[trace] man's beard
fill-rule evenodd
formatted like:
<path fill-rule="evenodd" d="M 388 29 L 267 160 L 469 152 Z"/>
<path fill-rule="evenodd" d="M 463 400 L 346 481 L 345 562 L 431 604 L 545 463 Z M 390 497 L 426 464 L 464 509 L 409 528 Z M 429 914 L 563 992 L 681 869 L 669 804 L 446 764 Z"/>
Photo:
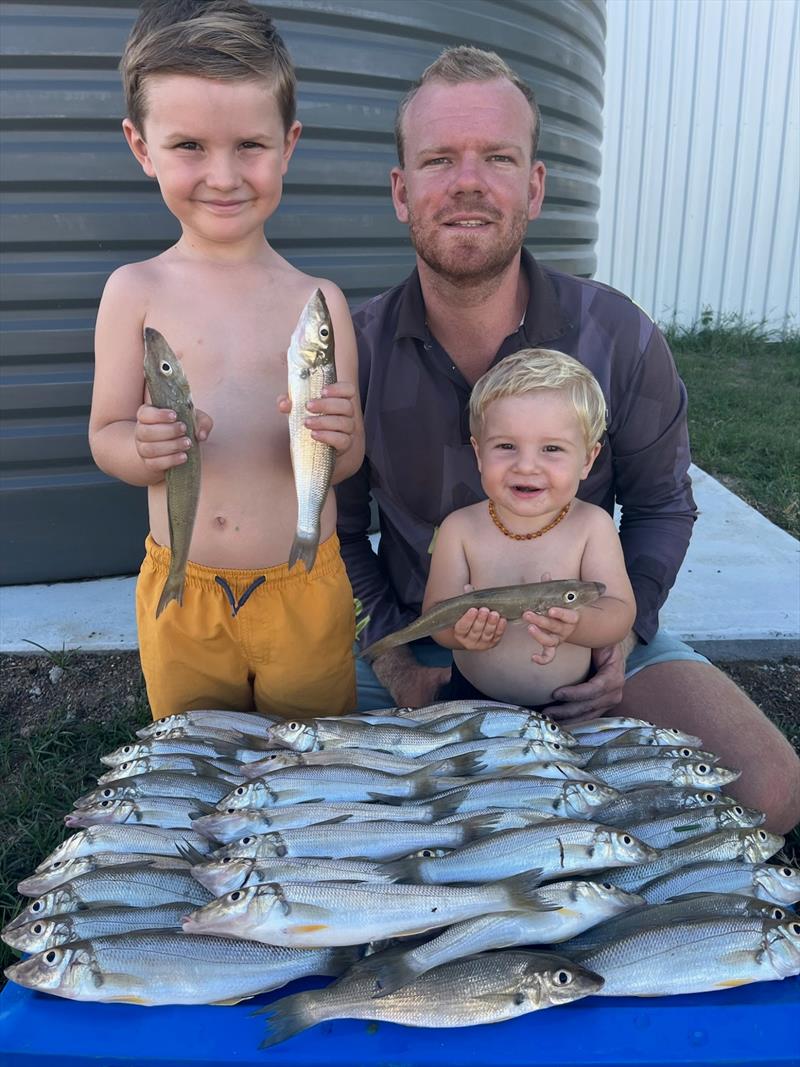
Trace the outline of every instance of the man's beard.
<path fill-rule="evenodd" d="M 461 240 L 448 242 L 437 222 L 419 224 L 410 208 L 408 222 L 411 241 L 418 257 L 438 276 L 454 285 L 469 285 L 490 281 L 499 276 L 517 259 L 527 231 L 528 222 L 527 211 L 520 210 L 507 220 L 507 229 L 493 241 L 484 241 L 485 235 L 472 235 L 469 229 L 463 228 Z"/>

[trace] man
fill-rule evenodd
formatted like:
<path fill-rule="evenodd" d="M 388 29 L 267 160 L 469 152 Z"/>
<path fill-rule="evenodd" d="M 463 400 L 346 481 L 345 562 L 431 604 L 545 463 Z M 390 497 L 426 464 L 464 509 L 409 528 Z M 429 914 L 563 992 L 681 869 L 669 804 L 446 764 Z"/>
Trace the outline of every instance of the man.
<path fill-rule="evenodd" d="M 622 505 L 621 540 L 638 610 L 633 630 L 619 646 L 593 650 L 594 675 L 584 683 L 555 691 L 550 715 L 566 722 L 614 711 L 689 731 L 743 775 L 731 792 L 747 804 L 768 812 L 768 826 L 781 832 L 800 818 L 800 762 L 789 744 L 733 682 L 683 643 L 658 630 L 658 614 L 683 560 L 696 512 L 690 486 L 685 392 L 664 339 L 653 323 L 626 297 L 602 285 L 544 269 L 521 247 L 529 221 L 538 218 L 544 196 L 545 166 L 536 157 L 540 115 L 531 91 L 498 56 L 468 46 L 446 50 L 401 102 L 396 125 L 399 164 L 392 172 L 392 196 L 398 219 L 408 224 L 418 269 L 404 283 L 367 303 L 353 316 L 359 343 L 360 386 L 367 438 L 365 462 L 360 472 L 337 487 L 340 539 L 348 573 L 367 622 L 361 634 L 362 648 L 418 616 L 437 524 L 451 511 L 484 498 L 468 437 L 467 406 L 471 385 L 497 360 L 524 347 L 546 347 L 566 352 L 583 362 L 600 381 L 608 406 L 608 436 L 589 477 L 581 485 L 578 496 L 612 511 L 615 499 Z M 450 653 L 429 642 L 393 650 L 374 661 L 374 675 L 359 662 L 359 708 L 429 703 L 449 676 Z M 370 489 L 380 510 L 381 540 L 377 557 L 368 542 Z"/>

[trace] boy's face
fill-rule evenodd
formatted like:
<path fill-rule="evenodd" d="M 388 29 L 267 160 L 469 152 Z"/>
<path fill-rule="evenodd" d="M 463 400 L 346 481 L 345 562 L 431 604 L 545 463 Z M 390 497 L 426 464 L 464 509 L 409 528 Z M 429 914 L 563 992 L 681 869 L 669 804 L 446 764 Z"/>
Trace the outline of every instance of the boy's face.
<path fill-rule="evenodd" d="M 263 222 L 273 214 L 281 198 L 283 178 L 302 127 L 296 122 L 286 133 L 273 92 L 265 82 L 254 80 L 220 81 L 180 74 L 151 76 L 147 82 L 147 114 L 141 132 L 126 119 L 122 125 L 128 144 L 147 175 L 157 179 L 166 206 L 181 222 L 185 237 L 204 243 L 230 245 L 262 234 Z"/>
<path fill-rule="evenodd" d="M 580 481 L 587 476 L 601 446 L 596 443 L 588 452 L 582 428 L 572 405 L 566 395 L 554 390 L 537 390 L 530 393 L 502 398 L 491 402 L 485 410 L 480 440 L 472 439 L 485 492 L 495 504 L 501 519 L 504 515 L 546 522 L 574 498 Z"/>

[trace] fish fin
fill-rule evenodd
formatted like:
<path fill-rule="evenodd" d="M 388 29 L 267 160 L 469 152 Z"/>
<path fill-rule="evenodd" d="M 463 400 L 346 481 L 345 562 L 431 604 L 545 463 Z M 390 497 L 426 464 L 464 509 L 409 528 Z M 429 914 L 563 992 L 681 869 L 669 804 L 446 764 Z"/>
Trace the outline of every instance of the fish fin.
<path fill-rule="evenodd" d="M 507 889 L 509 897 L 509 910 L 525 910 L 558 911 L 560 906 L 555 904 L 547 904 L 542 901 L 537 892 L 543 873 L 542 868 L 536 868 L 522 874 L 494 883 Z"/>
<path fill-rule="evenodd" d="M 409 952 L 398 955 L 391 955 L 384 959 L 377 955 L 358 965 L 368 972 L 373 980 L 373 985 L 371 995 L 372 999 L 379 999 L 398 990 L 411 983 L 426 970 L 413 967 L 409 961 Z"/>
<path fill-rule="evenodd" d="M 447 731 L 443 731 L 440 736 L 446 738 L 454 743 L 461 741 L 479 740 L 483 738 L 482 725 L 486 717 L 486 713 L 480 713 L 472 716 L 456 726 Z"/>
<path fill-rule="evenodd" d="M 208 858 L 204 853 L 202 853 L 187 841 L 183 840 L 178 840 L 175 845 L 177 851 L 180 858 L 185 860 L 193 865 L 197 865 L 206 862 Z"/>
<path fill-rule="evenodd" d="M 206 802 L 196 800 L 194 801 L 196 809 L 189 812 L 188 813 L 189 818 L 193 820 L 198 819 L 206 815 L 213 814 L 219 814 L 215 806 Z"/>
<path fill-rule="evenodd" d="M 273 1046 L 282 1042 L 320 1021 L 309 1010 L 310 1005 L 314 1003 L 309 991 L 289 995 L 259 1009 L 251 1014 L 265 1014 L 266 1035 L 259 1047 L 263 1049 Z"/>
<path fill-rule="evenodd" d="M 257 994 L 256 993 L 245 996 L 241 996 L 228 999 L 209 1002 L 210 1006 L 233 1006 L 245 1000 L 250 999 Z"/>
<path fill-rule="evenodd" d="M 418 861 L 411 857 L 405 857 L 400 859 L 383 863 L 381 867 L 381 874 L 385 874 L 391 877 L 394 882 L 407 882 L 414 885 L 418 880 Z"/>
<path fill-rule="evenodd" d="M 156 610 L 156 617 L 157 619 L 171 601 L 177 602 L 178 606 L 182 606 L 184 583 L 184 578 L 180 575 L 174 575 L 170 573 L 167 577 Z"/>
<path fill-rule="evenodd" d="M 288 570 L 291 571 L 295 564 L 299 561 L 304 563 L 306 571 L 310 573 L 313 568 L 315 562 L 319 541 L 318 537 L 303 537 L 296 534 L 293 541 L 288 562 Z"/>
<path fill-rule="evenodd" d="M 485 756 L 485 751 L 474 752 L 455 757 L 448 757 L 428 763 L 427 767 L 436 773 L 440 771 L 442 775 L 457 777 L 471 777 L 486 769 L 486 765 L 481 757 Z"/>
<path fill-rule="evenodd" d="M 427 802 L 431 809 L 433 822 L 446 818 L 457 813 L 459 809 L 458 803 L 448 796 L 438 798 L 432 798 Z"/>
<path fill-rule="evenodd" d="M 379 803 L 399 806 L 402 804 L 403 798 L 397 796 L 384 794 L 376 792 L 368 792 L 369 800 Z"/>
<path fill-rule="evenodd" d="M 441 788 L 439 785 L 434 769 L 428 763 L 418 770 L 411 772 L 407 775 L 407 779 L 413 784 L 413 791 L 408 796 L 412 798 L 423 798 L 439 792 Z"/>
<path fill-rule="evenodd" d="M 503 818 L 504 812 L 498 812 L 494 813 L 467 817 L 460 823 L 465 831 L 467 840 L 489 836 L 496 832 L 497 827 Z"/>

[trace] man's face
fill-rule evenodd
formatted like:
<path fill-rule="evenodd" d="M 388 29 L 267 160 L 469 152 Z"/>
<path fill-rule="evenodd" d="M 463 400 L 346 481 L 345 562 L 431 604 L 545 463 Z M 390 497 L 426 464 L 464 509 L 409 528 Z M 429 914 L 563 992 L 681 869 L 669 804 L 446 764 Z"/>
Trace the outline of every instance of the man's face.
<path fill-rule="evenodd" d="M 524 95 L 505 78 L 454 85 L 433 81 L 420 88 L 404 115 L 405 167 L 392 170 L 392 196 L 398 220 L 409 223 L 411 239 L 419 259 L 435 273 L 456 284 L 489 279 L 501 273 L 518 255 L 529 221 L 539 216 L 544 192 L 544 165 L 531 159 L 533 115 Z"/>

